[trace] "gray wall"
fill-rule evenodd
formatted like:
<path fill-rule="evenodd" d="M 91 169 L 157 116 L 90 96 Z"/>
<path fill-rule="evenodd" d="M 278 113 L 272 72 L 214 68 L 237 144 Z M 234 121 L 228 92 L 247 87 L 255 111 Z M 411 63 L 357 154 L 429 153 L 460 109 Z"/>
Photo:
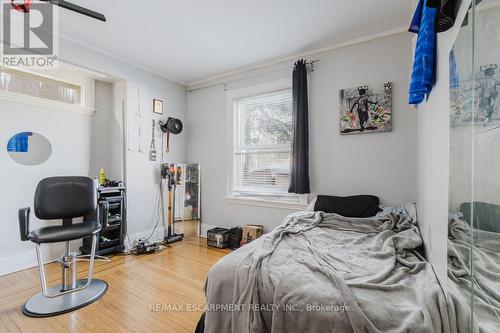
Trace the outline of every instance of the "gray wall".
<path fill-rule="evenodd" d="M 408 81 L 411 57 L 411 37 L 408 33 L 392 36 L 309 57 L 319 61 L 310 77 L 310 169 L 312 192 L 322 194 L 340 195 L 371 194 L 378 195 L 384 204 L 395 205 L 415 200 L 415 113 L 407 106 Z M 291 210 L 261 207 L 254 207 L 228 203 L 224 198 L 227 194 L 227 176 L 230 172 L 226 161 L 231 148 L 227 143 L 228 128 L 227 123 L 226 93 L 223 84 L 188 93 L 187 120 L 189 146 L 187 157 L 190 162 L 199 162 L 202 168 L 202 221 L 203 225 L 231 226 L 252 223 L 265 224 L 267 231 L 278 225 Z M 354 87 L 363 84 L 373 84 L 392 80 L 394 89 L 393 106 L 394 132 L 386 133 L 340 136 L 338 126 L 339 89 Z M 228 79 L 227 90 L 290 77 L 292 64 L 290 63 L 247 74 L 248 78 L 244 79 L 244 75 Z"/>

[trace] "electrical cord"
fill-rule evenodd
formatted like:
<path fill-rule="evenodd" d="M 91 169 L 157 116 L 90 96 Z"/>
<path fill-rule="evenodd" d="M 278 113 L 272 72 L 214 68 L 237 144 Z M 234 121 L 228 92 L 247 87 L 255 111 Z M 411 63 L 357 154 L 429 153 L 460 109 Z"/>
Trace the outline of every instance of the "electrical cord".
<path fill-rule="evenodd" d="M 153 209 L 154 213 L 153 218 L 153 222 L 155 222 L 153 229 L 149 235 L 146 239 L 140 239 L 136 242 L 145 241 L 149 243 L 149 241 L 154 234 L 157 229 L 160 222 L 160 211 L 159 213 L 160 205 L 160 199 L 161 201 L 160 192 L 160 188 L 158 187 L 156 192 L 156 196 L 155 205 Z M 132 250 L 137 248 L 137 244 L 133 245 L 131 241 L 127 230 L 126 236 L 129 247 L 128 253 L 129 252 L 133 251 Z M 158 185 L 162 187 L 162 184 Z"/>
<path fill-rule="evenodd" d="M 161 201 L 160 193 L 160 189 L 159 187 L 163 185 L 160 183 L 157 189 L 156 198 L 156 203 L 154 209 L 155 215 L 153 216 L 153 220 L 157 221 L 151 233 L 146 239 L 146 241 L 149 241 L 153 235 L 157 228 L 159 224 L 160 220 L 160 211 L 159 213 L 160 205 L 160 199 Z"/>
<path fill-rule="evenodd" d="M 124 254 L 128 255 L 130 254 L 137 255 L 146 254 L 150 254 L 163 251 L 164 250 L 169 246 L 163 242 L 164 241 L 151 244 L 147 240 L 143 239 L 139 239 L 138 244 L 133 247 L 127 252 Z"/>
<path fill-rule="evenodd" d="M 156 231 L 161 220 L 160 215 L 160 203 L 161 199 L 160 190 L 161 192 L 160 186 L 163 186 L 163 184 L 160 180 L 160 183 L 157 188 L 156 195 L 155 205 L 153 209 L 154 211 L 153 220 L 155 224 L 152 231 L 146 239 L 140 239 L 136 242 L 135 240 L 132 244 L 127 230 L 126 234 L 126 238 L 130 249 L 124 252 L 125 255 L 132 254 L 139 254 L 141 247 L 140 245 L 142 240 L 143 247 L 146 243 L 148 247 L 149 246 L 157 246 L 157 251 L 161 251 L 170 246 L 162 241 L 152 244 L 149 243 L 149 241 Z M 161 155 L 160 165 L 164 162 L 164 145 L 163 140 L 159 140 L 161 141 L 160 145 Z"/>

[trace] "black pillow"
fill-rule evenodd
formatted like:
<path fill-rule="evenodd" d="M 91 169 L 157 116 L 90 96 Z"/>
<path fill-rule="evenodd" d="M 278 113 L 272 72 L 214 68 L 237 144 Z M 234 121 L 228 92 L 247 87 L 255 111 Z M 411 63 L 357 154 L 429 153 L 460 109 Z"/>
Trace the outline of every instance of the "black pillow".
<path fill-rule="evenodd" d="M 361 195 L 345 197 L 318 195 L 317 198 L 314 209 L 316 211 L 322 211 L 326 213 L 335 213 L 347 217 L 352 217 L 363 218 L 375 216 L 380 211 L 379 204 L 379 199 L 377 196 L 367 195 Z"/>

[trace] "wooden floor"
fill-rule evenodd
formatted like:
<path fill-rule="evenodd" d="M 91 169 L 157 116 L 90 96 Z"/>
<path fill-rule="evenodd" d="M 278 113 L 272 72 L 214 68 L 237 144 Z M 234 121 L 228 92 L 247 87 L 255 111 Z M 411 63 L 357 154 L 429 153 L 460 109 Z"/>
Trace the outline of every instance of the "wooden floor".
<path fill-rule="evenodd" d="M 159 304 L 181 305 L 186 304 L 204 304 L 203 286 L 209 268 L 229 251 L 207 247 L 205 238 L 189 237 L 184 240 L 171 246 L 162 252 L 145 256 L 133 256 L 115 255 L 110 263 L 96 263 L 94 276 L 106 281 L 109 286 L 107 293 L 98 301 L 77 311 L 54 317 L 38 319 L 24 316 L 21 311 L 22 304 L 32 295 L 40 291 L 38 272 L 35 268 L 0 277 L 0 332 L 114 332 L 193 332 L 201 314 L 197 311 L 151 311 L 152 305 Z M 50 264 L 46 266 L 49 285 L 56 284 L 60 278 L 60 265 Z M 79 276 L 84 275 L 86 267 L 85 263 L 79 263 Z"/>
<path fill-rule="evenodd" d="M 188 220 L 184 221 L 176 221 L 175 224 L 175 232 L 179 233 L 183 233 L 186 237 L 191 237 L 189 238 L 196 237 L 199 233 L 199 225 L 200 221 L 194 220 Z"/>

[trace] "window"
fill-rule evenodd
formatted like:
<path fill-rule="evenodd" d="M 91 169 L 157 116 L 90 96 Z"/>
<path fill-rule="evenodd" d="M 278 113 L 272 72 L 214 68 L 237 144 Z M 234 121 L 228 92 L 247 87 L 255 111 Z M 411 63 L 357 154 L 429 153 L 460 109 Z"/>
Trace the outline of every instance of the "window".
<path fill-rule="evenodd" d="M 82 90 L 80 86 L 48 78 L 44 76 L 29 73 L 8 68 L 2 67 L 0 70 L 0 91 L 24 95 L 74 105 L 82 105 Z"/>
<path fill-rule="evenodd" d="M 280 201 L 299 202 L 299 196 L 288 194 L 290 171 L 291 144 L 293 135 L 292 116 L 292 93 L 290 88 L 251 97 L 240 98 L 234 101 L 233 170 L 232 197 L 252 197 Z"/>

